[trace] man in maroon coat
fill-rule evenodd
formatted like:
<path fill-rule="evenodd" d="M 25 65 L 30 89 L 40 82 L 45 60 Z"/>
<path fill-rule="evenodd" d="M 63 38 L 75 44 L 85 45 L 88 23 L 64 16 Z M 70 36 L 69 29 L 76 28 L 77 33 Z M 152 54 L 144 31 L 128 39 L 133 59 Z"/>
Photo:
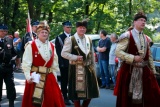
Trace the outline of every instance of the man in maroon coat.
<path fill-rule="evenodd" d="M 151 55 L 150 48 L 148 43 L 148 39 L 146 36 L 143 32 L 147 19 L 147 18 L 143 12 L 139 12 L 134 16 L 134 20 L 133 21 L 134 27 L 133 29 L 122 34 L 117 45 L 116 52 L 116 56 L 120 58 L 122 61 L 122 63 L 118 73 L 117 79 L 116 86 L 114 90 L 114 94 L 117 95 L 117 100 L 116 107 L 160 107 L 159 103 L 160 99 L 160 89 L 156 80 L 155 76 L 156 72 L 155 68 L 153 64 L 152 53 Z"/>

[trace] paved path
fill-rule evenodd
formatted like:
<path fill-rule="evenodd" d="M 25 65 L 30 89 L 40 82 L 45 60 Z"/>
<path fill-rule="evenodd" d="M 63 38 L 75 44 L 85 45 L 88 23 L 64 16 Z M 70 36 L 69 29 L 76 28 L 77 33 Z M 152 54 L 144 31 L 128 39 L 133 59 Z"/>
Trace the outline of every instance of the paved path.
<path fill-rule="evenodd" d="M 107 89 L 100 89 L 100 97 L 98 98 L 96 98 L 92 100 L 90 106 L 88 107 L 115 107 L 116 99 L 115 95 L 114 97 L 113 94 L 113 90 Z M 14 77 L 16 91 L 17 95 L 17 97 L 15 101 L 15 107 L 21 107 L 23 93 L 24 91 L 25 78 L 23 73 L 14 73 L 15 79 Z M 8 107 L 8 99 L 6 97 L 6 92 L 5 83 L 3 86 L 3 97 L 2 97 L 3 99 L 1 103 L 1 107 Z M 68 107 L 74 107 L 73 103 L 71 106 L 65 106 Z"/>

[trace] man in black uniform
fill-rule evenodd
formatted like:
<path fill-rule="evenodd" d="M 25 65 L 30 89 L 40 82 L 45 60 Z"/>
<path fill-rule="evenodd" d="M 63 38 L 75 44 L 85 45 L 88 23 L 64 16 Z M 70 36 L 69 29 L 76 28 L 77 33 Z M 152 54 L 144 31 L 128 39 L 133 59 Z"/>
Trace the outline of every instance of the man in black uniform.
<path fill-rule="evenodd" d="M 2 87 L 3 81 L 3 79 L 6 85 L 7 95 L 8 100 L 9 98 L 9 107 L 14 107 L 14 101 L 16 97 L 16 93 L 15 86 L 13 78 L 14 78 L 13 75 L 13 67 L 11 61 L 13 59 L 16 57 L 16 51 L 14 50 L 13 43 L 13 38 L 9 36 L 8 37 L 5 33 L 6 29 L 4 28 L 7 27 L 3 24 L 0 24 L 0 57 L 1 55 L 0 60 L 0 89 L 2 93 Z M 0 102 L 2 99 L 2 94 L 1 92 L 0 95 Z"/>
<path fill-rule="evenodd" d="M 70 36 L 71 30 L 71 28 L 72 26 L 70 21 L 67 21 L 62 23 L 64 32 L 62 32 L 64 33 L 56 37 L 55 44 L 56 50 L 58 57 L 59 66 L 61 75 L 61 89 L 64 99 L 66 105 L 71 105 L 71 104 L 68 98 L 67 93 L 68 77 L 68 72 L 69 62 L 66 58 L 65 60 L 61 55 L 61 52 L 63 47 L 65 38 Z"/>
<path fill-rule="evenodd" d="M 37 38 L 37 36 L 36 32 L 37 26 L 39 23 L 39 21 L 32 21 L 31 25 L 32 27 L 32 34 L 31 36 L 29 32 L 25 34 L 26 35 L 22 38 L 22 42 L 21 49 L 22 53 L 24 53 L 24 49 L 25 45 L 28 41 L 31 41 Z M 32 37 L 33 37 L 33 38 L 32 39 Z"/>

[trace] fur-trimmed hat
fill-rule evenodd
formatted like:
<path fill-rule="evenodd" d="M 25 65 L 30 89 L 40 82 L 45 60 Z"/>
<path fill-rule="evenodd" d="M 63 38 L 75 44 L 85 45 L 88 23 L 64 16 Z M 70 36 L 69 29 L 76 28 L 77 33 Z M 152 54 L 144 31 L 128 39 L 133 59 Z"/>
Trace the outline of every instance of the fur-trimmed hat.
<path fill-rule="evenodd" d="M 48 30 L 46 31 L 50 32 L 50 28 L 46 20 L 42 21 L 41 21 L 37 27 L 37 32 L 41 31 L 42 30 Z"/>
<path fill-rule="evenodd" d="M 147 20 L 147 18 L 145 14 L 141 11 L 137 13 L 134 17 L 134 21 L 138 20 L 140 18 L 145 18 L 143 19 Z"/>
<path fill-rule="evenodd" d="M 83 26 L 87 28 L 87 21 L 80 21 L 76 23 L 76 27 L 78 27 Z"/>

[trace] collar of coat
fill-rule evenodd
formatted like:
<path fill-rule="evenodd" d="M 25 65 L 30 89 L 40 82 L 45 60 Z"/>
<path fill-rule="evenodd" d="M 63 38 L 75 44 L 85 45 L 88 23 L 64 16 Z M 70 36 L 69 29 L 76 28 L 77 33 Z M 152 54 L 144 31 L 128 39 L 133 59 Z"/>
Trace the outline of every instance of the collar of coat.
<path fill-rule="evenodd" d="M 85 43 L 86 47 L 86 50 L 85 47 L 83 45 L 79 36 L 76 32 L 74 35 L 74 36 L 77 43 L 79 47 L 82 51 L 85 55 L 86 53 L 86 57 L 89 53 L 90 49 L 90 44 L 91 46 L 90 42 L 89 37 L 88 38 L 85 34 L 84 37 L 86 41 Z"/>

